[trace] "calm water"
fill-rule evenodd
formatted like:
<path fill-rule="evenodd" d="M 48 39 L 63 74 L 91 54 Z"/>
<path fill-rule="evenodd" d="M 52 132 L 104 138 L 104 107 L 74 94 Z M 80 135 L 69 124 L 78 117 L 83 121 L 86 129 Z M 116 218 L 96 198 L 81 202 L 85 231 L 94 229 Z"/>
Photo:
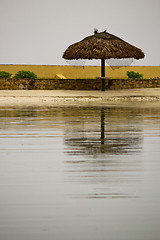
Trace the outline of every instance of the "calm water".
<path fill-rule="evenodd" d="M 112 107 L 93 107 L 87 108 L 73 107 L 65 108 L 35 109 L 0 109 L 0 116 L 0 240 L 82 240 L 160 240 L 160 235 L 160 117 L 160 109 Z"/>

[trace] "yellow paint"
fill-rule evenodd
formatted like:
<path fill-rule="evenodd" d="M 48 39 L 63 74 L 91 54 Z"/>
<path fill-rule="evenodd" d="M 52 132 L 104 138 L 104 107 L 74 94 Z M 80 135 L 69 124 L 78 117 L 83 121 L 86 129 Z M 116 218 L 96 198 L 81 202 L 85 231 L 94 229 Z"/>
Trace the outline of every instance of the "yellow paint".
<path fill-rule="evenodd" d="M 66 79 L 66 77 L 61 74 L 56 74 L 55 77 L 55 79 Z"/>
<path fill-rule="evenodd" d="M 91 78 L 95 78 L 101 76 L 101 70 L 100 66 L 85 66 L 84 68 L 81 66 L 76 66 L 46 65 L 7 65 L 1 64 L 0 67 L 0 71 L 5 71 L 9 72 L 13 74 L 12 76 L 13 78 L 14 74 L 21 70 L 30 71 L 34 72 L 40 79 L 46 79 L 44 78 L 54 79 L 56 74 L 57 75 L 63 75 L 65 78 L 70 79 L 75 79 Z M 151 78 L 160 77 L 160 66 L 139 66 L 123 67 L 117 68 L 119 67 L 112 68 L 108 66 L 106 66 L 106 77 L 117 78 L 127 78 L 126 72 L 129 71 L 134 71 L 143 74 L 143 78 Z"/>

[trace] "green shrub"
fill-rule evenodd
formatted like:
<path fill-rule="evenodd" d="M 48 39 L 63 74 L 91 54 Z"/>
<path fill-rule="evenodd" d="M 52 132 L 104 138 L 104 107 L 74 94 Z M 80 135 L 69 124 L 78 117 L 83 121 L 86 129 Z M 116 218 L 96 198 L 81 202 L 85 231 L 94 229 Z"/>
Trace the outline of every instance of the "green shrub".
<path fill-rule="evenodd" d="M 23 70 L 18 72 L 17 72 L 14 77 L 16 79 L 25 79 L 23 78 L 32 79 L 36 79 L 37 77 L 38 76 L 34 73 L 29 71 L 25 71 Z"/>
<path fill-rule="evenodd" d="M 132 79 L 139 78 L 143 78 L 143 74 L 141 74 L 137 72 L 137 73 L 133 71 L 127 71 L 127 74 L 128 78 L 134 78 Z"/>
<path fill-rule="evenodd" d="M 2 71 L 0 71 L 0 78 L 10 78 L 12 74 L 8 72 Z"/>

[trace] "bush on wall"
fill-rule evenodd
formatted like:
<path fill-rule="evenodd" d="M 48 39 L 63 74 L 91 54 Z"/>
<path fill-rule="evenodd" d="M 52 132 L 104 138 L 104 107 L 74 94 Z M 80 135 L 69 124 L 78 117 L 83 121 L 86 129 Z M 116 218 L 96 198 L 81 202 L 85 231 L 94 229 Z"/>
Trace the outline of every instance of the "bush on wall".
<path fill-rule="evenodd" d="M 10 78 L 12 74 L 8 72 L 2 71 L 0 71 L 0 78 Z"/>
<path fill-rule="evenodd" d="M 133 71 L 127 71 L 127 74 L 128 78 L 136 79 L 136 78 L 140 79 L 138 78 L 143 78 L 143 74 L 141 74 L 137 72 L 137 73 Z"/>
<path fill-rule="evenodd" d="M 16 79 L 26 79 L 24 78 L 29 79 L 36 79 L 37 77 L 38 76 L 34 73 L 30 71 L 26 71 L 22 70 L 22 71 L 17 72 L 14 77 Z"/>

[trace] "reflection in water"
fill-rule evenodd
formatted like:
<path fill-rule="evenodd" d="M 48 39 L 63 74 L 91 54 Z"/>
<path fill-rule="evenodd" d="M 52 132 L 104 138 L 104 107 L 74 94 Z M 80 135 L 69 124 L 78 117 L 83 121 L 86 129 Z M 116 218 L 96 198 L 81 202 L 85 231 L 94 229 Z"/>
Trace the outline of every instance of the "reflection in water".
<path fill-rule="evenodd" d="M 88 108 L 74 107 L 59 107 L 44 109 L 0 109 L 0 116 L 0 210 L 0 239 L 7 240 L 21 239 L 25 240 L 32 239 L 47 240 L 56 239 L 74 239 L 79 240 L 83 239 L 102 240 L 107 238 L 111 240 L 159 240 L 159 225 L 160 221 L 159 206 L 160 196 L 158 186 L 160 179 L 160 151 L 159 147 L 160 139 L 160 109 L 156 109 L 112 107 L 92 107 Z"/>
<path fill-rule="evenodd" d="M 141 126 L 142 116 L 135 114 L 134 109 L 129 113 L 134 115 L 127 116 L 127 112 L 123 112 L 122 109 L 110 108 L 106 108 L 102 107 L 101 109 L 92 109 L 92 114 L 78 121 L 78 114 L 76 118 L 76 125 L 73 125 L 72 121 L 67 124 L 68 126 L 66 130 L 65 142 L 69 147 L 68 154 L 81 155 L 86 155 L 109 154 L 124 154 L 128 152 L 132 152 L 139 151 L 141 147 L 142 137 L 141 133 L 142 131 Z"/>
<path fill-rule="evenodd" d="M 126 110 L 119 108 L 102 108 L 95 108 L 91 110 L 90 114 L 84 113 L 87 110 L 83 109 L 84 112 L 80 114 L 81 109 L 74 113 L 74 119 L 76 119 L 76 124 L 73 124 L 73 121 L 67 121 L 65 132 L 65 140 L 66 148 L 65 153 L 69 155 L 71 159 L 67 160 L 68 167 L 67 171 L 69 175 L 68 178 L 70 182 L 87 184 L 91 192 L 86 192 L 75 194 L 72 197 L 93 198 L 129 198 L 138 197 L 140 193 L 139 187 L 141 176 L 140 177 L 141 165 L 141 160 L 135 160 L 135 154 L 139 154 L 141 150 L 143 141 L 142 130 L 143 132 L 141 113 L 134 109 Z M 84 118 L 79 120 L 79 115 L 84 116 Z M 85 156 L 82 161 L 81 156 Z M 123 156 L 125 155 L 129 156 L 126 158 Z"/>
<path fill-rule="evenodd" d="M 105 136 L 105 114 L 104 109 L 102 106 L 101 113 L 101 144 L 103 145 L 105 141 L 105 138 L 104 140 Z"/>

